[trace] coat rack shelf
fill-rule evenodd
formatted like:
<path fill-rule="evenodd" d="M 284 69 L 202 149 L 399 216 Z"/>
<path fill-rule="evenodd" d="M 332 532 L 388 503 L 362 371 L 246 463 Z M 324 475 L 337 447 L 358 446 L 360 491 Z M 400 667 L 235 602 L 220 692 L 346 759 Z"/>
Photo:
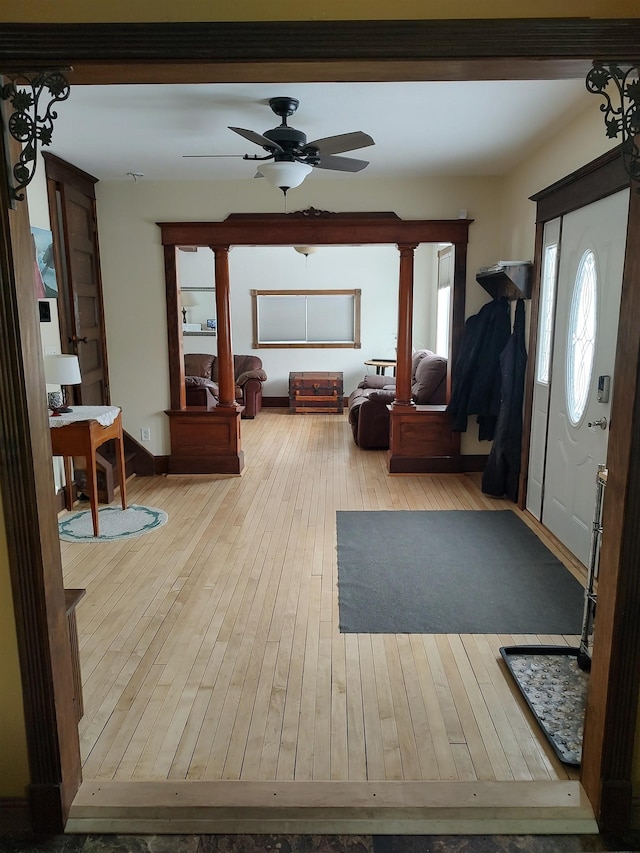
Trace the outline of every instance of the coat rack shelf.
<path fill-rule="evenodd" d="M 505 296 L 509 299 L 530 298 L 533 266 L 532 262 L 515 262 L 501 261 L 493 266 L 480 268 L 476 274 L 476 281 L 494 298 Z"/>

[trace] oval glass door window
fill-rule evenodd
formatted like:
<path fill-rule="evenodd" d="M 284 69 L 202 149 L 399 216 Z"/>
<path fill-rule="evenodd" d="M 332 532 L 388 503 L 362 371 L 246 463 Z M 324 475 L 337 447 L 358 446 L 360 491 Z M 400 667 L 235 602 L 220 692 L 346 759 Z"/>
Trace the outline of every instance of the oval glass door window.
<path fill-rule="evenodd" d="M 597 280 L 595 257 L 591 250 L 587 250 L 580 261 L 575 282 L 571 305 L 568 333 L 566 386 L 567 390 L 567 412 L 573 426 L 577 426 L 583 417 L 588 400 L 595 355 Z"/>

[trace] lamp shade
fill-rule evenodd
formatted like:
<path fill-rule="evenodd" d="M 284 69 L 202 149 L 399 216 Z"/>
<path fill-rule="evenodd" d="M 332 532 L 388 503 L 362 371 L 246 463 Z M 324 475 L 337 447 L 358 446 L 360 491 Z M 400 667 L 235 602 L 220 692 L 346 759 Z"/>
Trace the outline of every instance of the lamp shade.
<path fill-rule="evenodd" d="M 278 187 L 284 191 L 299 186 L 304 180 L 307 175 L 312 171 L 312 167 L 307 164 L 295 161 L 280 161 L 261 164 L 258 168 L 258 172 L 264 176 L 272 185 Z"/>
<path fill-rule="evenodd" d="M 66 385 L 71 385 L 80 384 L 82 380 L 79 365 L 78 357 L 75 355 L 61 354 L 44 356 L 45 379 L 47 384 Z"/>
<path fill-rule="evenodd" d="M 181 289 L 180 294 L 181 304 L 183 308 L 193 307 L 198 304 L 198 300 L 193 293 L 187 290 Z"/>

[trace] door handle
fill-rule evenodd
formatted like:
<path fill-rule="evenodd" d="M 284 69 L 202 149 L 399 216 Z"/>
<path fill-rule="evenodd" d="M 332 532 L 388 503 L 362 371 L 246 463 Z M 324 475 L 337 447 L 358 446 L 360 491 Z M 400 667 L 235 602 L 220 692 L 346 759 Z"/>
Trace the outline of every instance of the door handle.
<path fill-rule="evenodd" d="M 69 337 L 69 343 L 88 343 L 88 339 L 86 336 L 81 338 L 78 338 L 78 337 L 74 335 Z"/>
<path fill-rule="evenodd" d="M 593 428 L 599 427 L 603 430 L 605 430 L 607 426 L 607 421 L 606 417 L 602 417 L 588 423 L 588 428 L 595 429 Z"/>

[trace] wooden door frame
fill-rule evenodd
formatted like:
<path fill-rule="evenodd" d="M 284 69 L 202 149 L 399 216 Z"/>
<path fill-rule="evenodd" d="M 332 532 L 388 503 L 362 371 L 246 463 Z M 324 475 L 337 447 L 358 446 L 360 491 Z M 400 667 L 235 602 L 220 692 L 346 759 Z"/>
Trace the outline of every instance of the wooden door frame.
<path fill-rule="evenodd" d="M 225 247 L 223 269 L 228 280 L 228 249 L 235 247 L 314 245 L 318 246 L 397 245 L 399 255 L 399 277 L 402 278 L 403 246 L 413 259 L 414 248 L 423 243 L 448 243 L 452 245 L 456 262 L 452 271 L 452 300 L 450 352 L 448 371 L 449 382 L 463 332 L 466 278 L 466 253 L 469 225 L 474 221 L 466 219 L 442 220 L 403 220 L 393 212 L 333 213 L 311 209 L 285 214 L 231 214 L 224 221 L 201 222 L 160 222 L 161 239 L 165 252 L 165 278 L 167 313 L 167 340 L 168 346 L 171 406 L 174 414 L 185 409 L 185 383 L 178 281 L 178 250 L 180 246 L 208 247 L 215 251 L 217 247 Z M 408 401 L 410 396 L 412 310 L 410 305 L 401 300 L 399 286 L 397 387 L 405 387 Z M 230 311 L 227 299 L 222 305 L 219 287 L 216 292 L 218 316 L 218 334 L 231 341 Z M 226 372 L 232 377 L 232 354 L 230 349 L 218 346 L 219 378 Z M 412 269 L 406 286 L 413 291 Z M 227 450 L 224 436 L 220 441 L 220 452 Z M 210 415 L 216 418 L 220 408 L 220 403 Z M 173 432 L 170 465 L 175 450 Z M 204 466 L 192 473 L 209 472 Z M 216 472 L 225 473 L 228 469 L 221 466 Z M 396 404 L 404 405 L 398 393 Z M 224 458 L 218 461 L 222 465 L 228 461 Z M 402 329 L 409 330 L 403 339 Z"/>
<path fill-rule="evenodd" d="M 33 275 L 33 259 L 27 204 L 21 203 L 11 210 L 7 190 L 4 134 L 0 133 L 0 327 L 3 332 L 0 336 L 0 478 L 21 674 L 30 780 L 27 792 L 33 828 L 41 832 L 60 832 L 82 778 L 77 723 L 74 718 L 72 658 L 65 603 L 52 467 L 52 457 L 38 312 Z M 14 157 L 20 151 L 12 145 Z"/>
<path fill-rule="evenodd" d="M 634 609 L 620 607 L 621 600 L 637 601 L 640 594 L 640 578 L 629 562 L 635 547 L 630 540 L 629 529 L 636 522 L 629 515 L 629 505 L 638 500 L 638 485 L 633 478 L 634 462 L 633 447 L 637 437 L 637 426 L 632 422 L 634 410 L 639 404 L 635 372 L 640 361 L 639 337 L 631 331 L 629 320 L 638 309 L 637 290 L 640 252 L 631 236 L 636 233 L 631 216 L 637 216 L 639 190 L 632 188 L 628 223 L 612 404 L 608 456 L 610 469 L 604 506 L 602 544 L 599 563 L 598 630 L 594 632 L 594 645 L 583 747 L 582 780 L 589 795 L 601 804 L 602 824 L 611 831 L 630 823 L 632 803 L 631 774 L 637 719 L 637 701 L 640 689 L 640 673 L 636 664 L 640 651 L 640 633 L 632 623 L 637 621 Z M 630 179 L 624 168 L 620 148 L 616 148 L 530 197 L 536 204 L 536 250 L 527 371 L 520 486 L 520 507 L 525 510 L 537 348 L 544 224 L 629 187 Z"/>
<path fill-rule="evenodd" d="M 0 73 L 20 69 L 73 66 L 70 83 L 273 81 L 380 80 L 555 79 L 585 76 L 594 59 L 638 58 L 640 19 L 549 19 L 365 21 L 95 24 L 5 24 L 0 32 Z M 0 370 L 3 380 L 0 403 L 5 438 L 14 441 L 12 454 L 0 450 L 0 486 L 3 490 L 21 660 L 33 791 L 47 791 L 46 803 L 34 797 L 32 815 L 40 829 L 58 832 L 66 818 L 74 787 L 79 785 L 77 741 L 66 647 L 62 641 L 64 606 L 55 537 L 55 506 L 38 478 L 48 475 L 48 435 L 42 391 L 44 383 L 39 342 L 35 338 L 28 309 L 18 313 L 16 304 L 25 298 L 28 221 L 25 214 L 9 212 L 6 191 L 2 189 L 0 216 L 1 323 L 6 351 Z M 615 409 L 628 402 L 612 434 L 610 479 L 621 499 L 621 540 L 603 542 L 603 559 L 616 565 L 614 585 L 599 602 L 598 647 L 591 679 L 603 689 L 591 690 L 583 780 L 601 828 L 625 829 L 630 807 L 629 733 L 635 727 L 638 693 L 636 679 L 627 677 L 636 664 L 640 630 L 625 611 L 626 594 L 638 601 L 635 568 L 640 551 L 640 526 L 635 523 L 640 505 L 640 406 L 637 329 L 640 324 L 640 248 L 628 240 L 622 299 L 628 310 L 622 314 L 617 360 Z M 31 547 L 21 552 L 34 521 L 47 540 L 34 556 Z M 640 195 L 632 193 L 628 233 L 640 228 Z M 634 713 L 615 731 L 612 706 L 617 702 Z M 23 585 L 20 568 L 29 568 L 29 586 Z M 17 477 L 22 501 L 14 500 Z M 22 337 L 32 335 L 30 350 Z"/>
<path fill-rule="evenodd" d="M 100 355 L 103 393 L 100 405 L 110 405 L 110 388 L 104 317 L 104 309 L 97 229 L 95 185 L 98 179 L 73 165 L 44 150 L 43 156 L 47 182 L 48 206 L 53 235 L 56 269 L 62 272 L 58 274 L 58 287 L 65 310 L 59 313 L 62 352 L 79 355 L 78 341 L 72 340 L 72 332 L 75 337 L 75 314 L 76 309 L 70 287 L 70 279 L 71 259 L 69 245 L 62 245 L 61 232 L 66 231 L 65 223 L 60 220 L 65 218 L 65 214 L 59 210 L 56 201 L 56 192 L 60 192 L 62 196 L 61 206 L 65 208 L 65 190 L 73 188 L 91 201 L 94 230 L 93 239 L 95 246 L 95 282 L 100 315 L 100 340 L 99 351 Z M 75 404 L 83 404 L 82 385 L 78 387 L 79 396 L 74 399 Z M 82 357 L 80 363 L 82 368 Z"/>

